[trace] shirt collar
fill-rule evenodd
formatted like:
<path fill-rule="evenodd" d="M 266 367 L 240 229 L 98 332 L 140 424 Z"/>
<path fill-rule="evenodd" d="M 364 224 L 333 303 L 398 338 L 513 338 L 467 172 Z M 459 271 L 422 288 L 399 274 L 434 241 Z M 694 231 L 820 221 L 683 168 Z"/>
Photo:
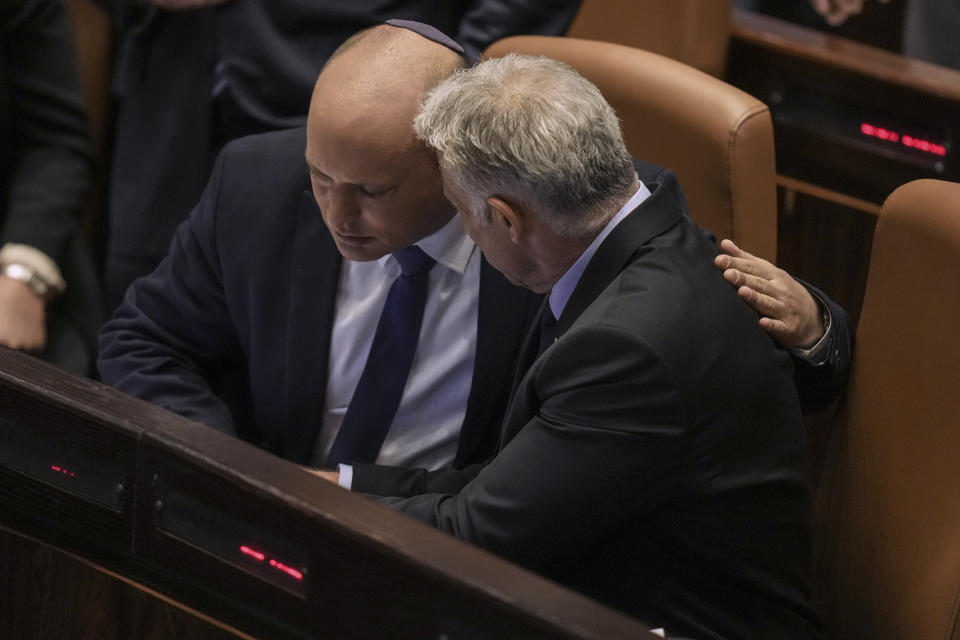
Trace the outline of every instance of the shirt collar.
<path fill-rule="evenodd" d="M 466 233 L 460 215 L 456 213 L 441 229 L 415 243 L 421 249 L 438 263 L 462 275 L 466 270 L 472 254 L 475 249 L 475 244 Z M 399 267 L 396 260 L 390 253 L 376 261 L 384 268 L 391 262 Z"/>
<path fill-rule="evenodd" d="M 551 289 L 549 300 L 551 310 L 555 318 L 559 319 L 583 273 L 590 261 L 605 238 L 612 232 L 615 227 L 652 194 L 641 180 L 638 190 L 634 194 L 608 222 L 579 258 L 564 274 Z"/>

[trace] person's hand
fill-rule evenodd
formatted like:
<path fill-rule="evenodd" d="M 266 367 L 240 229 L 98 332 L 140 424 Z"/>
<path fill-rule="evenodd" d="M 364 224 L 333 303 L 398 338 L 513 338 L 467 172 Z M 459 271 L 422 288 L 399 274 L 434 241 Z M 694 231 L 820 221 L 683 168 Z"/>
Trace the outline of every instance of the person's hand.
<path fill-rule="evenodd" d="M 784 348 L 811 348 L 824 334 L 825 330 L 817 304 L 810 292 L 786 272 L 767 261 L 752 255 L 740 249 L 728 238 L 721 242 L 720 247 L 725 253 L 715 257 L 715 264 L 722 269 L 724 278 L 738 289 L 738 295 L 761 315 L 760 324 L 773 338 L 778 345 Z"/>
<path fill-rule="evenodd" d="M 217 6 L 233 1 L 231 0 L 149 0 L 152 4 L 162 9 L 174 11 L 191 10 Z"/>
<path fill-rule="evenodd" d="M 335 471 L 325 470 L 307 467 L 303 467 L 303 469 L 317 476 L 334 484 L 339 485 L 339 472 Z"/>
<path fill-rule="evenodd" d="M 822 16 L 827 23 L 831 26 L 838 26 L 844 23 L 852 15 L 861 14 L 865 0 L 808 0 L 808 2 L 815 11 Z M 879 0 L 883 3 L 889 2 L 889 0 Z"/>
<path fill-rule="evenodd" d="M 23 282 L 0 275 L 0 345 L 32 353 L 40 353 L 46 345 L 45 310 L 45 302 Z"/>
<path fill-rule="evenodd" d="M 851 15 L 861 13 L 864 0 L 807 0 L 812 8 L 831 26 L 838 26 L 844 23 Z"/>

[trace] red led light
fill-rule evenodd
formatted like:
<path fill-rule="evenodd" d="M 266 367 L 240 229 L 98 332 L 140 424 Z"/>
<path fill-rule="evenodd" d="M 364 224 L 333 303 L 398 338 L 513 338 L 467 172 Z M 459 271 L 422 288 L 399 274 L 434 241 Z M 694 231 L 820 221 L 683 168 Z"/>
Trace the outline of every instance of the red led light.
<path fill-rule="evenodd" d="M 270 557 L 268 564 L 275 569 L 282 572 L 299 581 L 303 581 L 303 576 L 302 572 L 292 568 Z M 267 558 L 265 554 L 243 544 L 240 548 L 241 553 L 258 561 L 263 561 Z"/>
<path fill-rule="evenodd" d="M 302 580 L 302 573 L 294 569 L 276 561 L 271 558 L 270 565 L 274 567 L 278 570 L 283 572 L 289 575 L 299 581 Z"/>
<path fill-rule="evenodd" d="M 75 477 L 75 473 L 59 466 L 55 465 L 51 465 L 51 469 L 55 471 L 64 475 L 67 475 L 71 477 Z"/>
<path fill-rule="evenodd" d="M 240 547 L 240 551 L 246 555 L 251 557 L 259 561 L 263 561 L 265 559 L 265 555 L 248 547 L 244 545 Z"/>
<path fill-rule="evenodd" d="M 929 141 L 906 135 L 901 136 L 898 132 L 893 131 L 867 123 L 860 124 L 860 132 L 867 136 L 873 137 L 895 143 L 898 142 L 902 145 L 928 153 L 940 156 L 946 156 L 946 146 L 936 144 Z"/>

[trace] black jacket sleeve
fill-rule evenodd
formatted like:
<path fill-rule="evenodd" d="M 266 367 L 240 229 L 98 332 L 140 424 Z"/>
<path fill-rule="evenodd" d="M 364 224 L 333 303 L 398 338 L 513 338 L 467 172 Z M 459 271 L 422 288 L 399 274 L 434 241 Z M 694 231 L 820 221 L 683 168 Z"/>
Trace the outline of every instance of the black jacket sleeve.
<path fill-rule="evenodd" d="M 448 468 L 432 471 L 414 468 L 394 467 L 372 464 L 355 464 L 351 491 L 379 496 L 410 497 L 426 493 L 457 493 L 481 470 L 482 464 L 471 465 L 462 469 Z"/>
<path fill-rule="evenodd" d="M 826 407 L 839 397 L 845 387 L 849 371 L 855 335 L 852 320 L 846 311 L 824 293 L 809 283 L 797 280 L 802 284 L 828 308 L 831 318 L 831 325 L 824 347 L 825 358 L 820 363 L 814 363 L 804 358 L 792 356 L 794 364 L 794 379 L 804 413 L 811 413 Z"/>
<path fill-rule="evenodd" d="M 639 515 L 655 510 L 683 479 L 676 463 L 684 436 L 680 395 L 659 357 L 644 341 L 617 329 L 600 327 L 569 334 L 556 346 L 530 386 L 542 399 L 541 407 L 489 464 L 463 473 L 474 477 L 459 491 L 445 493 L 443 485 L 428 481 L 425 494 L 404 499 L 386 498 L 380 501 L 455 536 L 536 570 L 557 563 L 565 564 Z M 600 376 L 596 368 L 581 365 L 587 362 L 602 363 L 606 371 Z M 436 473 L 435 480 L 445 482 L 449 471 Z M 643 389 L 645 393 L 624 393 L 630 389 Z"/>
<path fill-rule="evenodd" d="M 0 9 L 0 90 L 3 94 L 0 109 L 0 159 L 2 170 L 4 199 L 0 203 L 0 217 L 3 221 L 0 244 L 11 242 L 30 245 L 56 260 L 61 258 L 71 237 L 75 234 L 91 178 L 92 150 L 77 70 L 71 26 L 63 3 L 58 0 L 18 0 L 4 3 Z"/>
<path fill-rule="evenodd" d="M 135 282 L 128 290 L 123 302 L 101 331 L 98 367 L 102 380 L 115 388 L 232 435 L 237 433 L 227 404 L 215 392 L 212 383 L 225 370 L 238 366 L 243 357 L 223 292 L 221 267 L 216 239 L 221 182 L 229 146 L 218 159 L 206 191 L 188 219 L 177 228 L 169 253 L 153 273 Z"/>

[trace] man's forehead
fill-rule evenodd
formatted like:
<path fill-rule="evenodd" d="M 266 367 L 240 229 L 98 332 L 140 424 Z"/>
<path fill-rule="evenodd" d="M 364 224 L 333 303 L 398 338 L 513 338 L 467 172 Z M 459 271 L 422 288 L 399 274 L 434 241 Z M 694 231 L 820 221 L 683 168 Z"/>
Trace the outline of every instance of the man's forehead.
<path fill-rule="evenodd" d="M 462 60 L 453 50 L 407 29 L 382 25 L 359 44 L 331 59 L 323 69 L 317 81 L 312 98 L 311 110 L 318 107 L 325 110 L 348 111 L 357 106 L 375 109 L 385 115 L 389 112 L 397 113 L 411 123 L 425 91 L 436 83 L 438 74 L 450 73 L 458 66 L 455 61 Z"/>
<path fill-rule="evenodd" d="M 411 135 L 405 139 L 395 135 L 382 135 L 374 128 L 358 127 L 333 131 L 328 128 L 319 127 L 309 130 L 305 159 L 311 168 L 337 181 L 361 184 L 381 184 L 400 180 L 408 173 L 412 165 L 422 160 L 426 151 Z"/>
<path fill-rule="evenodd" d="M 351 72 L 346 74 L 324 73 L 318 79 L 312 97 L 310 111 L 323 111 L 329 116 L 348 116 L 358 113 L 366 117 L 377 117 L 377 121 L 383 121 L 393 114 L 411 121 L 419 107 L 424 91 L 400 78 L 357 77 Z"/>

